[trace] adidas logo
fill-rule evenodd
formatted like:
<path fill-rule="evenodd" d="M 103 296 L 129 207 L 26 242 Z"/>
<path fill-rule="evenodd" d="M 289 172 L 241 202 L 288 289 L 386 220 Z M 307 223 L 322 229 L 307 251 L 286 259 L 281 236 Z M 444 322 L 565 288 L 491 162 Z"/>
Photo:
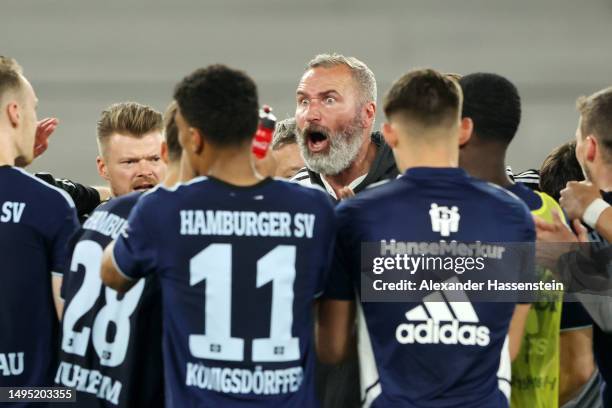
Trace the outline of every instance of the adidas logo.
<path fill-rule="evenodd" d="M 448 301 L 442 292 L 432 293 L 423 298 L 424 306 L 418 306 L 408 311 L 405 315 L 409 323 L 402 323 L 396 327 L 396 340 L 402 344 L 434 344 L 476 346 L 484 347 L 490 344 L 489 327 L 478 325 L 479 320 L 473 307 L 464 292 L 453 291 L 452 296 L 457 301 Z M 459 281 L 456 277 L 446 282 Z M 413 323 L 419 321 L 424 323 Z"/>

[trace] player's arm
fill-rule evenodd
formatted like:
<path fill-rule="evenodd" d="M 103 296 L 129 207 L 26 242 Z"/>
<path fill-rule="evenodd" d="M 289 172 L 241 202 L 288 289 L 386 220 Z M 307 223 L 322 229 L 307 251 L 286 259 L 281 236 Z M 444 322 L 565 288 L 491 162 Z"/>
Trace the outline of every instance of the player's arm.
<path fill-rule="evenodd" d="M 60 321 L 63 314 L 63 310 L 64 302 L 61 293 L 61 289 L 63 281 L 63 273 L 67 270 L 70 263 L 70 255 L 71 241 L 79 229 L 79 224 L 74 205 L 66 195 L 62 194 L 65 198 L 61 200 L 63 217 L 55 216 L 50 219 L 50 225 L 45 231 L 51 234 L 47 238 L 51 245 L 51 263 L 49 272 L 51 275 L 51 288 L 52 297 L 58 318 Z"/>
<path fill-rule="evenodd" d="M 591 317 L 601 330 L 608 333 L 612 333 L 612 302 L 608 296 L 604 296 L 592 295 L 584 293 L 575 293 L 574 296 L 580 301 Z"/>
<path fill-rule="evenodd" d="M 159 212 L 159 206 L 151 203 L 152 195 L 141 197 L 132 209 L 127 221 L 115 240 L 110 243 L 103 252 L 100 273 L 101 279 L 105 285 L 121 293 L 128 291 L 140 278 L 144 278 L 154 272 L 159 264 L 158 260 L 159 250 L 155 245 L 158 240 L 152 238 L 160 235 L 151 224 L 144 221 L 152 218 L 149 214 L 152 208 Z"/>
<path fill-rule="evenodd" d="M 580 300 L 591 317 L 600 328 L 607 332 L 612 332 L 612 304 L 607 296 L 594 296 L 579 291 L 586 289 L 603 292 L 612 289 L 610 278 L 612 271 L 612 246 L 600 251 L 596 258 L 591 254 L 586 254 L 579 250 L 562 254 L 553 254 L 552 258 L 558 257 L 557 271 L 562 281 L 571 289 L 573 288 L 575 297 Z M 538 240 L 542 242 L 557 243 L 557 245 L 548 245 L 548 247 L 559 247 L 558 243 L 564 242 L 574 244 L 588 241 L 586 230 L 576 218 L 573 223 L 574 227 L 579 234 L 575 235 L 561 223 L 558 218 L 551 225 L 542 220 L 536 220 Z"/>
<path fill-rule="evenodd" d="M 129 278 L 120 272 L 113 259 L 113 252 L 115 244 L 113 240 L 105 249 L 103 255 L 101 269 L 101 279 L 105 285 L 121 293 L 128 291 L 137 281 L 137 280 Z"/>
<path fill-rule="evenodd" d="M 595 228 L 598 233 L 609 242 L 612 242 L 612 207 L 610 205 L 601 213 L 596 222 Z"/>
<path fill-rule="evenodd" d="M 316 343 L 317 351 L 320 361 L 327 364 L 333 364 L 341 362 L 347 355 L 354 340 L 355 310 L 355 306 L 354 301 L 329 299 L 323 299 L 318 302 L 317 322 L 316 329 Z"/>
<path fill-rule="evenodd" d="M 61 297 L 61 288 L 63 279 L 62 276 L 53 274 L 51 279 L 53 299 L 57 314 L 60 321 L 63 313 L 64 300 Z"/>
<path fill-rule="evenodd" d="M 588 381 L 594 373 L 595 365 L 592 350 L 592 327 L 563 331 L 560 336 L 559 395 L 559 402 L 560 406 L 575 397 L 581 389 Z"/>
<path fill-rule="evenodd" d="M 347 206 L 341 204 L 335 208 L 335 224 L 337 228 L 334 232 L 335 237 L 328 246 L 329 250 L 328 257 L 330 259 L 327 278 L 323 282 L 323 293 L 317 303 L 315 342 L 319 359 L 322 363 L 333 364 L 341 362 L 354 347 L 352 347 L 355 335 L 355 303 L 356 299 L 352 275 L 358 268 L 355 264 L 355 260 L 359 259 L 360 247 L 354 242 L 361 242 L 353 237 L 351 227 L 354 223 Z"/>
<path fill-rule="evenodd" d="M 62 189 L 70 195 L 76 206 L 77 213 L 80 218 L 90 214 L 101 202 L 110 199 L 110 190 L 106 187 L 91 187 L 80 184 L 67 179 L 57 179 L 51 174 L 44 172 L 35 173 L 36 177 L 55 187 Z"/>
<path fill-rule="evenodd" d="M 520 279 L 525 282 L 533 281 L 536 277 L 536 236 L 535 225 L 531 213 L 525 212 L 525 223 L 526 227 L 523 242 L 531 244 L 521 248 L 522 261 Z M 508 349 L 511 361 L 514 361 L 520 352 L 522 340 L 524 336 L 525 328 L 531 304 L 518 299 L 519 303 L 516 304 L 510 324 L 508 334 Z"/>
<path fill-rule="evenodd" d="M 531 304 L 517 304 L 515 308 L 509 329 L 509 348 L 511 360 L 514 361 L 519 353 L 527 319 Z"/>
<path fill-rule="evenodd" d="M 603 200 L 599 189 L 595 186 L 588 182 L 569 182 L 566 187 L 560 193 L 560 203 L 567 214 L 569 219 L 581 219 L 589 226 L 594 229 L 608 241 L 612 243 L 612 207 Z"/>

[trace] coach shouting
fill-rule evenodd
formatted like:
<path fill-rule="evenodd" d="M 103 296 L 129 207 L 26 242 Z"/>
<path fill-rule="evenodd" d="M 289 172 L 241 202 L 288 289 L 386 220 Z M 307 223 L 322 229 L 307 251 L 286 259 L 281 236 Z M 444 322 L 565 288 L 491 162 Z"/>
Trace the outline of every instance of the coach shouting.
<path fill-rule="evenodd" d="M 350 197 L 376 182 L 397 177 L 398 171 L 391 150 L 385 143 L 380 132 L 372 132 L 375 119 L 377 88 L 374 74 L 364 63 L 356 58 L 335 54 L 320 54 L 309 62 L 296 90 L 296 111 L 295 115 L 297 142 L 306 165 L 292 179 L 306 185 L 318 185 L 326 189 L 335 201 Z M 358 362 L 355 351 L 353 357 L 341 365 L 334 367 L 320 365 L 317 377 L 317 385 L 322 407 L 355 407 L 360 405 Z"/>
<path fill-rule="evenodd" d="M 355 58 L 336 54 L 320 54 L 310 61 L 307 68 L 300 81 L 296 93 L 296 107 L 297 141 L 307 167 L 296 174 L 293 179 L 303 184 L 315 184 L 325 188 L 335 200 L 340 200 L 359 192 L 371 184 L 379 181 L 396 177 L 398 173 L 392 153 L 379 132 L 372 132 L 376 111 L 376 100 L 377 88 L 374 74 L 363 62 Z"/>

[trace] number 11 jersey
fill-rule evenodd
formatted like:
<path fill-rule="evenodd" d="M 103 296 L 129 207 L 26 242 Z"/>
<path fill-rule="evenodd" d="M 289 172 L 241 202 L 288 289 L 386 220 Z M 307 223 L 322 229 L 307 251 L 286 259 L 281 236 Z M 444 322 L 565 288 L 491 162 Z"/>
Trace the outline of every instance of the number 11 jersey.
<path fill-rule="evenodd" d="M 171 190 L 160 187 L 143 196 L 130 216 L 127 234 L 119 237 L 114 250 L 114 260 L 121 273 L 133 279 L 154 274 L 160 275 L 163 296 L 164 363 L 168 407 L 239 407 L 244 406 L 317 407 L 314 385 L 313 302 L 323 289 L 335 233 L 333 208 L 330 199 L 323 191 L 280 180 L 266 179 L 250 187 L 233 186 L 216 179 L 201 177 Z"/>

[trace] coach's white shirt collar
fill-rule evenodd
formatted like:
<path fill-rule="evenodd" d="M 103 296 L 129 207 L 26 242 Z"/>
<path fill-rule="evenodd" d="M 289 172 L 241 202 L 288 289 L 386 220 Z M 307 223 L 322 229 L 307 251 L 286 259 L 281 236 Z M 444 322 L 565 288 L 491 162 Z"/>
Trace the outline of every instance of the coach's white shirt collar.
<path fill-rule="evenodd" d="M 324 186 L 327 191 L 333 198 L 337 200 L 338 199 L 335 192 L 334 191 L 330 184 L 326 181 L 325 176 L 321 175 L 320 175 Z M 363 175 L 358 177 L 351 182 L 348 186 L 353 192 L 355 188 L 365 179 L 368 174 L 369 173 L 367 173 Z"/>

